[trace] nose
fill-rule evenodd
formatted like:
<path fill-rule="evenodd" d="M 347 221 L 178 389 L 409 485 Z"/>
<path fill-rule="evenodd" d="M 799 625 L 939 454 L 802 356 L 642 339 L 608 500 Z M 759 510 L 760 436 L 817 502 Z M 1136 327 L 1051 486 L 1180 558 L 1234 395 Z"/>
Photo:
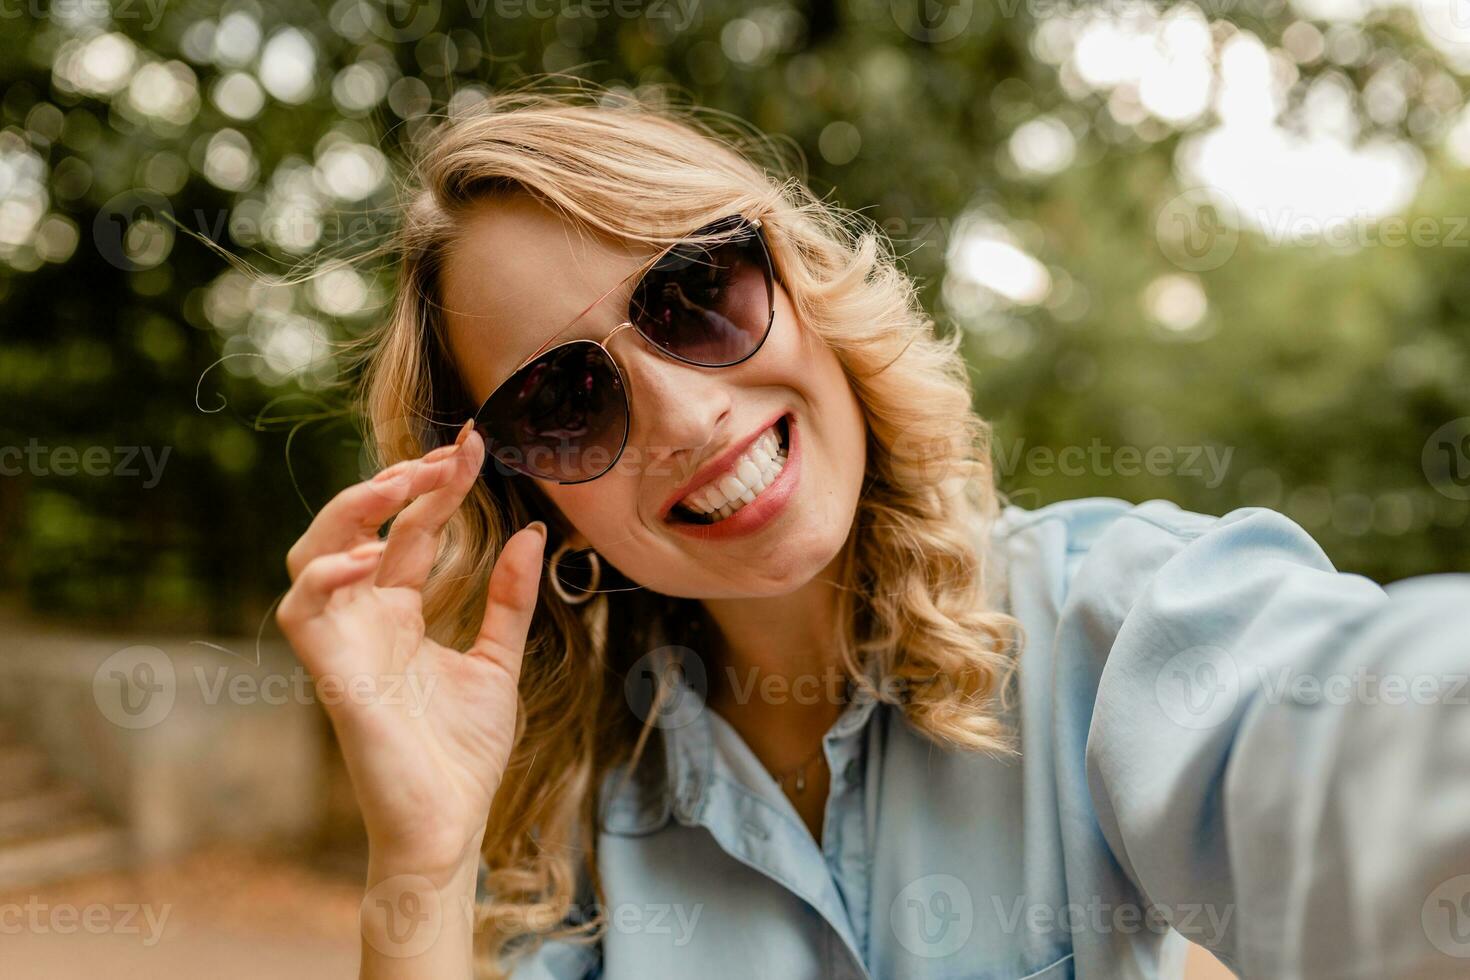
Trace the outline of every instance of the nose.
<path fill-rule="evenodd" d="M 657 463 L 697 458 L 702 450 L 715 441 L 730 415 L 732 404 L 728 387 L 709 370 L 682 363 L 655 351 L 644 338 L 640 337 L 622 346 L 618 358 L 627 385 L 632 421 L 628 445 L 637 446 L 647 461 Z"/>

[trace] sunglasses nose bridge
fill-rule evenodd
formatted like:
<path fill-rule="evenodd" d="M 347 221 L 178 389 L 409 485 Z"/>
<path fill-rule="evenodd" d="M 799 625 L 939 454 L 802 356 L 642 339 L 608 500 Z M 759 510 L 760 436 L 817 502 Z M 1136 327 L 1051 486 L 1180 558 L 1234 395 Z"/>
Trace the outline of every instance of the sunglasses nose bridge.
<path fill-rule="evenodd" d="M 636 333 L 636 328 L 633 323 L 626 321 L 616 327 L 600 341 L 594 341 L 602 350 L 605 356 L 616 365 L 619 361 L 613 355 L 611 348 L 612 343 L 615 338 L 626 330 L 633 329 Z"/>
<path fill-rule="evenodd" d="M 626 321 L 616 327 L 601 341 L 600 345 L 610 354 L 610 346 L 614 338 L 626 330 L 633 329 L 637 330 L 635 326 L 632 322 Z"/>

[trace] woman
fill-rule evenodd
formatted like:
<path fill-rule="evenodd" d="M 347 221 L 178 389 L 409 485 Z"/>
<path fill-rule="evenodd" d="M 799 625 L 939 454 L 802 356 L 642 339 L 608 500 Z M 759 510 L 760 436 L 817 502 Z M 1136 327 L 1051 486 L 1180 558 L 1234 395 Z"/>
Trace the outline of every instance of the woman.
<path fill-rule="evenodd" d="M 1157 503 L 1080 500 L 1029 512 L 1001 507 L 956 348 L 934 336 L 907 280 L 882 245 L 701 115 L 594 97 L 518 93 L 442 130 L 417 164 L 418 188 L 404 211 L 399 298 L 368 365 L 365 409 L 386 469 L 325 505 L 287 558 L 293 581 L 278 620 L 313 675 L 383 695 L 333 699 L 331 712 L 371 841 L 362 966 L 363 977 L 869 977 L 1100 978 L 1169 976 L 1170 925 L 1248 976 L 1456 976 L 1470 950 L 1469 728 L 1452 694 L 1469 654 L 1470 590 L 1459 576 L 1379 586 L 1335 571 L 1315 543 L 1286 517 L 1254 507 L 1211 518 Z M 1336 679 L 1393 676 L 1424 682 L 1419 699 L 1317 697 Z M 406 672 L 432 695 L 418 706 L 387 695 Z"/>

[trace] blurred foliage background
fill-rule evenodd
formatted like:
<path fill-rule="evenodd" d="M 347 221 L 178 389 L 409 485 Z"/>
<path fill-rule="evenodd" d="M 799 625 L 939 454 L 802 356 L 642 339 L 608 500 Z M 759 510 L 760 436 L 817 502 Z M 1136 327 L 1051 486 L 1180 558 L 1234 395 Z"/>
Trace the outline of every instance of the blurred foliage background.
<path fill-rule="evenodd" d="M 175 226 L 197 232 L 274 276 L 324 251 L 356 251 L 391 228 L 397 161 L 434 118 L 474 111 L 483 93 L 540 72 L 564 72 L 628 91 L 666 82 L 800 146 L 815 190 L 862 212 L 892 238 L 942 330 L 963 332 L 979 409 L 994 421 L 1001 483 L 1024 506 L 1090 494 L 1166 498 L 1211 513 L 1250 503 L 1283 509 L 1314 534 L 1340 567 L 1385 579 L 1470 567 L 1470 330 L 1470 120 L 1463 95 L 1470 70 L 1470 19 L 1456 0 L 1207 0 L 1203 5 L 1045 0 L 857 0 L 805 3 L 710 0 L 63 0 L 10 0 L 0 8 L 0 537 L 0 587 L 36 609 L 69 617 L 253 632 L 284 584 L 283 555 L 317 506 L 366 467 L 354 419 L 341 413 L 346 367 L 328 342 L 361 336 L 384 314 L 392 271 L 381 265 L 346 266 L 305 284 L 254 280 Z"/>

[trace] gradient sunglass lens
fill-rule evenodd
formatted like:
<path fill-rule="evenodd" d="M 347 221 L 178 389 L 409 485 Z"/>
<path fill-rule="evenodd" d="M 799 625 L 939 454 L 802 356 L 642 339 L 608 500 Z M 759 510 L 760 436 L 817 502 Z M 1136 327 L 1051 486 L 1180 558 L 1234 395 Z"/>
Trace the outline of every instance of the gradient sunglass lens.
<path fill-rule="evenodd" d="M 584 482 L 604 473 L 616 460 L 626 440 L 629 416 L 626 394 L 620 373 L 603 348 L 589 340 L 556 347 L 516 372 L 491 395 L 477 415 L 477 426 L 486 442 L 488 466 L 567 483 Z"/>
<path fill-rule="evenodd" d="M 620 371 L 604 347 L 592 341 L 573 341 L 541 354 L 496 388 L 477 413 L 476 424 L 487 445 L 486 468 L 566 483 L 586 482 L 603 474 L 619 459 L 627 439 L 631 415 Z M 629 321 L 646 340 L 675 359 L 706 367 L 730 366 L 749 358 L 766 340 L 774 315 L 774 272 L 758 223 L 736 215 L 706 225 L 690 237 L 705 240 L 680 242 L 663 253 L 639 281 L 630 300 Z"/>
<path fill-rule="evenodd" d="M 770 261 L 756 226 L 739 215 L 702 227 L 695 236 L 724 235 L 719 241 L 678 243 L 661 257 L 635 287 L 630 306 L 630 320 L 646 339 L 675 358 L 710 367 L 733 365 L 750 356 L 761 346 L 769 330 L 773 314 L 774 286 Z"/>

